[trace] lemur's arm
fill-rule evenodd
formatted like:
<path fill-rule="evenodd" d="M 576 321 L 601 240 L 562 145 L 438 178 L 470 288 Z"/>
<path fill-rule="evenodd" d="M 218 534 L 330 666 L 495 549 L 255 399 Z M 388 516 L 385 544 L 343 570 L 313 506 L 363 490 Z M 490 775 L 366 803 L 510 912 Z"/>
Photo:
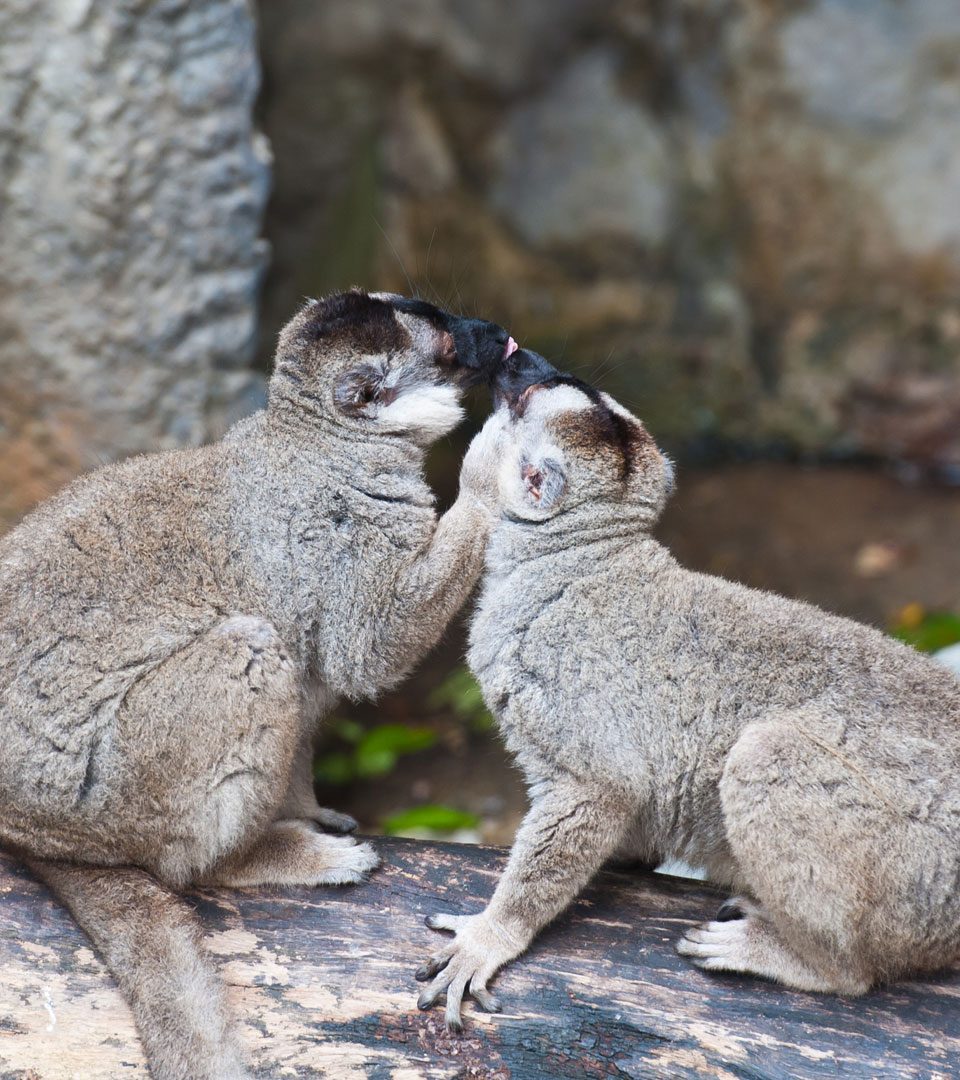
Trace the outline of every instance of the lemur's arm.
<path fill-rule="evenodd" d="M 487 983 L 499 968 L 524 951 L 539 930 L 566 908 L 617 847 L 632 817 L 631 808 L 637 805 L 608 786 L 594 785 L 562 775 L 531 788 L 532 804 L 518 832 L 507 867 L 486 909 L 476 916 L 435 915 L 427 919 L 429 928 L 454 931 L 456 939 L 435 955 L 416 973 L 419 980 L 434 978 L 418 999 L 418 1006 L 426 1010 L 446 992 L 446 1023 L 453 1030 L 461 1029 L 461 1000 L 468 991 L 486 1011 L 499 1011 L 500 1003 L 487 989 Z"/>
<path fill-rule="evenodd" d="M 439 633 L 463 603 L 480 576 L 491 523 L 490 513 L 470 493 L 461 492 L 454 504 L 440 519 L 429 543 L 403 572 L 397 581 L 395 602 L 391 612 L 394 618 L 403 622 L 429 620 Z"/>
<path fill-rule="evenodd" d="M 459 496 L 451 508 L 441 517 L 429 542 L 400 574 L 396 582 L 393 602 L 385 614 L 387 634 L 396 632 L 411 639 L 421 639 L 425 650 L 433 645 L 474 587 L 482 571 L 486 546 L 494 519 L 496 473 L 498 462 L 499 419 L 494 415 L 471 442 L 462 464 Z"/>
<path fill-rule="evenodd" d="M 452 507 L 433 524 L 433 529 L 417 548 L 390 552 L 390 558 L 365 561 L 361 551 L 355 563 L 359 580 L 356 586 L 341 577 L 339 604 L 323 608 L 316 644 L 322 681 L 334 694 L 358 698 L 372 696 L 410 671 L 432 648 L 479 579 L 494 515 L 484 491 L 494 464 L 484 440 L 485 429 L 474 440 L 463 461 L 460 494 Z M 363 594 L 361 602 L 354 595 L 358 589 Z"/>

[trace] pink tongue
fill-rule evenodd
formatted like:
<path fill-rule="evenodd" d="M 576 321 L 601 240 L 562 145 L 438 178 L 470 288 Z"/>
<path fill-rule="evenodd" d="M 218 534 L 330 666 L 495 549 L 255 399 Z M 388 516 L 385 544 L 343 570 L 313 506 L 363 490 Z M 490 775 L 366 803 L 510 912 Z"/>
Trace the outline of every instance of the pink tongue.
<path fill-rule="evenodd" d="M 519 347 L 515 340 L 510 336 L 506 345 L 504 353 L 504 359 L 506 359 L 519 349 Z"/>

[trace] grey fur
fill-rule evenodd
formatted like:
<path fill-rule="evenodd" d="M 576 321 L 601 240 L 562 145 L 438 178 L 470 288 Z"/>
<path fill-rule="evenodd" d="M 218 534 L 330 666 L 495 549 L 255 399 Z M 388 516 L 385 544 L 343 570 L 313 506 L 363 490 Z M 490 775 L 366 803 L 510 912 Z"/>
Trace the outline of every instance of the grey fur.
<path fill-rule="evenodd" d="M 248 1075 L 211 965 L 199 945 L 199 926 L 174 892 L 190 883 L 319 885 L 361 881 L 378 862 L 370 845 L 319 831 L 317 824 L 350 830 L 353 819 L 317 807 L 311 776 L 312 746 L 319 722 L 336 699 L 370 697 L 401 679 L 438 638 L 479 576 L 490 517 L 467 484 L 439 522 L 421 469 L 426 445 L 458 422 L 459 377 L 450 336 L 426 319 L 394 311 L 391 300 L 353 294 L 308 304 L 282 332 L 267 410 L 240 423 L 217 445 L 130 460 L 80 479 L 30 516 L 0 544 L 0 844 L 19 853 L 56 889 L 100 949 L 132 1004 L 154 1076 L 163 1080 L 221 1080 Z M 346 411 L 335 400 L 346 384 L 357 392 L 357 368 L 376 369 L 376 385 L 360 388 Z M 491 327 L 501 349 L 506 333 Z"/>
<path fill-rule="evenodd" d="M 502 515 L 492 534 L 481 600 L 473 622 L 469 661 L 529 786 L 531 805 L 493 898 L 484 912 L 469 917 L 435 916 L 428 924 L 457 936 L 417 974 L 435 979 L 419 1000 L 425 1008 L 446 994 L 448 1024 L 458 1028 L 464 992 L 488 1003 L 487 981 L 571 901 L 607 858 L 629 853 L 648 863 L 674 858 L 706 868 L 710 879 L 743 894 L 714 921 L 688 931 L 677 948 L 701 968 L 755 974 L 804 990 L 860 994 L 876 983 L 948 965 L 960 952 L 960 686 L 951 672 L 875 630 L 780 597 L 686 570 L 650 534 L 672 485 L 672 470 L 637 420 L 606 397 L 605 408 L 628 424 L 615 430 L 583 393 L 565 386 L 534 391 L 514 421 L 503 408 L 481 433 L 487 467 L 497 473 L 488 495 Z M 545 471 L 562 480 L 562 494 L 544 508 Z"/>

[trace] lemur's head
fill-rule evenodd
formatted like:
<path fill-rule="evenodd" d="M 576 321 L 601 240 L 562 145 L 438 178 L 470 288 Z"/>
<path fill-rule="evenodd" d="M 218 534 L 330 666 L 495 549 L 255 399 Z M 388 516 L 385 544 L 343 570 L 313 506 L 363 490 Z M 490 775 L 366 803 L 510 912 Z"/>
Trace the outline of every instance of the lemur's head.
<path fill-rule="evenodd" d="M 572 376 L 550 370 L 554 374 L 521 388 L 499 392 L 497 422 L 500 426 L 498 445 L 500 464 L 498 478 L 501 503 L 507 517 L 538 523 L 579 507 L 604 503 L 630 508 L 642 524 L 652 526 L 658 519 L 673 488 L 673 464 L 661 453 L 641 422 L 608 395 Z M 528 350 L 519 350 L 511 360 L 526 369 L 549 364 L 542 358 L 531 359 L 522 355 Z"/>
<path fill-rule="evenodd" d="M 286 407 L 335 420 L 339 425 L 369 433 L 407 437 L 424 447 L 452 429 L 463 416 L 459 401 L 465 388 L 477 382 L 494 380 L 517 346 L 506 330 L 492 323 L 453 315 L 423 301 L 390 294 L 352 290 L 307 303 L 281 332 L 270 390 L 271 406 Z"/>

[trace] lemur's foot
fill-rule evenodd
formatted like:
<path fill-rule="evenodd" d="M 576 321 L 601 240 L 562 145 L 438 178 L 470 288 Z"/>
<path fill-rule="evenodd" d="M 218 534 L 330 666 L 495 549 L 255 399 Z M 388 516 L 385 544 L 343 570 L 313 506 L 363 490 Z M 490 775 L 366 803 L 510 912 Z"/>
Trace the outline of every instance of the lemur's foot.
<path fill-rule="evenodd" d="M 354 837 L 334 836 L 318 831 L 313 822 L 295 820 L 275 822 L 249 851 L 213 869 L 203 883 L 234 887 L 265 885 L 302 885 L 311 886 L 352 884 L 364 881 L 368 873 L 379 865 L 379 859 L 371 844 L 358 842 Z"/>
<path fill-rule="evenodd" d="M 312 819 L 323 829 L 334 834 L 347 834 L 355 832 L 359 825 L 358 821 L 350 815 L 336 811 L 330 808 L 318 807 L 317 811 L 312 815 Z"/>
<path fill-rule="evenodd" d="M 870 986 L 855 977 L 839 979 L 820 973 L 797 955 L 780 939 L 775 928 L 764 916 L 756 904 L 742 897 L 723 905 L 717 919 L 694 927 L 681 938 L 676 947 L 679 954 L 690 959 L 695 966 L 707 971 L 722 971 L 752 975 L 773 980 L 791 988 L 808 991 L 861 994 Z"/>
<path fill-rule="evenodd" d="M 372 845 L 365 842 L 359 842 L 351 836 L 335 836 L 321 833 L 317 835 L 318 839 L 325 842 L 318 853 L 319 861 L 317 868 L 316 879 L 311 883 L 319 885 L 335 885 L 360 883 L 366 880 L 369 873 L 380 865 L 380 859 Z"/>
<path fill-rule="evenodd" d="M 418 998 L 417 1005 L 422 1010 L 430 1009 L 441 997 L 446 997 L 446 1026 L 451 1031 L 462 1032 L 461 1007 L 464 994 L 469 993 L 486 1012 L 500 1012 L 502 1007 L 500 1000 L 489 991 L 487 984 L 499 968 L 523 951 L 525 945 L 489 918 L 483 913 L 472 916 L 456 916 L 447 914 L 429 915 L 425 921 L 429 929 L 453 931 L 455 939 L 433 955 L 416 971 L 415 976 L 419 981 L 433 980 Z"/>

